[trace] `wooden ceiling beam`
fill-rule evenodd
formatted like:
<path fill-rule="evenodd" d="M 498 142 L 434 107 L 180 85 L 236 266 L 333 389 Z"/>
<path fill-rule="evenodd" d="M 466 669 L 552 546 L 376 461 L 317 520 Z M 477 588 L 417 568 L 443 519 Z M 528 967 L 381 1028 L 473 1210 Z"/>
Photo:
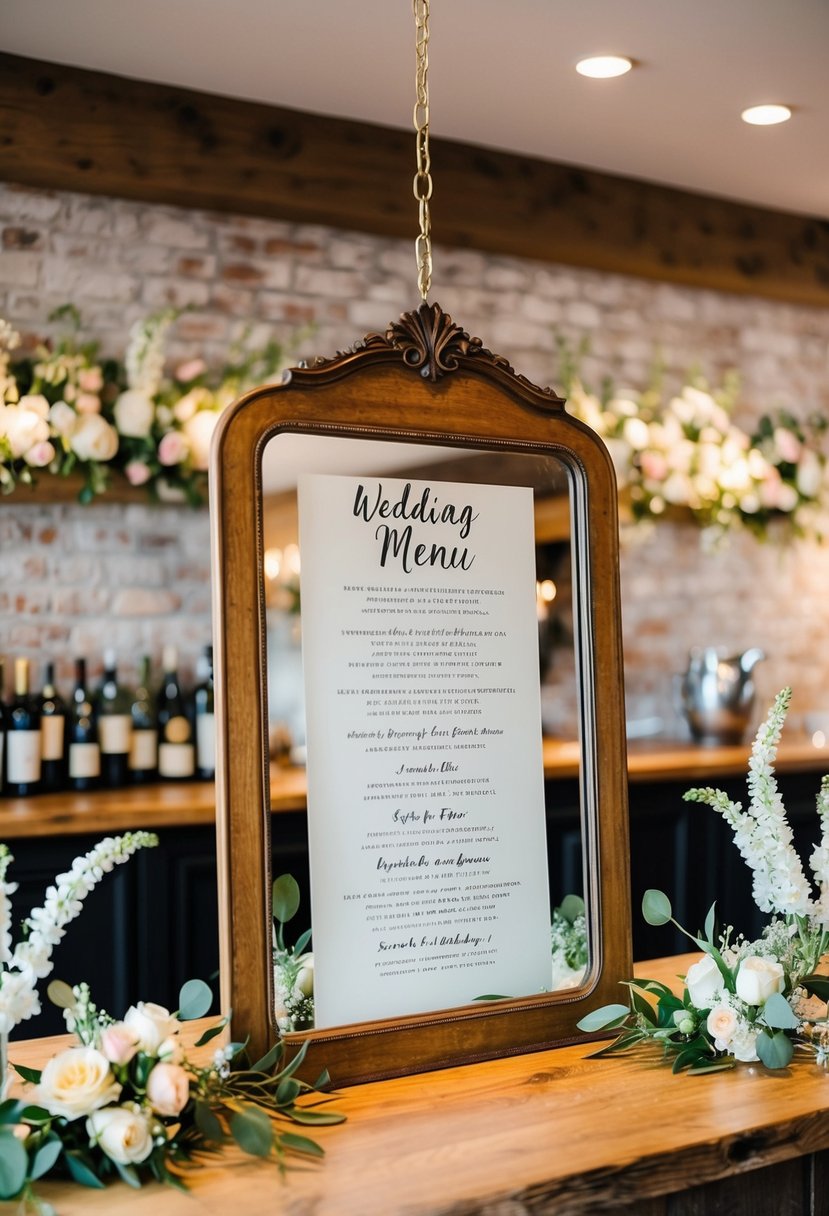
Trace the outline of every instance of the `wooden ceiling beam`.
<path fill-rule="evenodd" d="M 411 185 L 415 161 L 414 135 L 405 131 L 275 107 L 38 61 L 0 53 L 0 175 L 6 182 L 319 224 L 414 240 L 417 224 Z M 820 306 L 829 306 L 829 222 L 432 137 L 434 235 L 437 243 Z"/>

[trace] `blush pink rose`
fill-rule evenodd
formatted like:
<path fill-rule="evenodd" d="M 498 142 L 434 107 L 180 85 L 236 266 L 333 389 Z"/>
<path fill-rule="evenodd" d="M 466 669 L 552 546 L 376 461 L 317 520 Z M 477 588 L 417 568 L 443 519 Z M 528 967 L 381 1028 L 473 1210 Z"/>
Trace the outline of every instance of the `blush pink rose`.
<path fill-rule="evenodd" d="M 151 471 L 148 465 L 142 461 L 132 460 L 126 465 L 124 471 L 128 481 L 134 486 L 139 486 L 145 484 L 149 479 L 151 475 Z"/>
<path fill-rule="evenodd" d="M 181 464 L 188 454 L 189 450 L 189 445 L 186 438 L 178 431 L 169 431 L 161 439 L 158 449 L 158 458 L 161 465 L 170 466 Z"/>
<path fill-rule="evenodd" d="M 99 413 L 101 409 L 101 403 L 100 399 L 97 395 L 86 392 L 80 392 L 76 398 L 75 403 L 75 407 L 78 413 L 87 414 L 92 414 Z"/>
<path fill-rule="evenodd" d="M 78 375 L 78 385 L 83 392 L 92 393 L 98 393 L 101 389 L 103 385 L 103 377 L 100 367 L 95 366 L 81 370 Z"/>
<path fill-rule="evenodd" d="M 147 1081 L 147 1097 L 154 1111 L 161 1116 L 177 1116 L 187 1103 L 190 1094 L 188 1073 L 179 1065 L 174 1063 L 160 1062 L 151 1071 Z"/>
<path fill-rule="evenodd" d="M 125 1065 L 131 1060 L 138 1050 L 139 1043 L 138 1036 L 128 1027 L 121 1023 L 115 1023 L 106 1027 L 101 1033 L 100 1051 L 114 1065 Z"/>
<path fill-rule="evenodd" d="M 201 358 L 195 358 L 186 361 L 179 365 L 175 372 L 175 378 L 181 383 L 186 383 L 194 379 L 203 374 L 206 369 L 206 364 Z"/>

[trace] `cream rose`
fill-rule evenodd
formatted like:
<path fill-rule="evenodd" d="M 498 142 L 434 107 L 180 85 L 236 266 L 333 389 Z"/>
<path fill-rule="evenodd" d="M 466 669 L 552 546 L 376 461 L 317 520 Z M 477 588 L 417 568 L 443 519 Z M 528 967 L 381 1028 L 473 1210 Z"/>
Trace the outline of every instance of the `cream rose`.
<path fill-rule="evenodd" d="M 311 954 L 302 957 L 301 961 L 303 965 L 298 973 L 296 981 L 296 986 L 303 995 L 307 997 L 313 995 L 314 975 L 314 962 L 313 955 Z"/>
<path fill-rule="evenodd" d="M 189 1099 L 190 1094 L 188 1073 L 177 1063 L 159 1062 L 151 1071 L 147 1081 L 146 1093 L 153 1110 L 160 1116 L 176 1116 L 182 1111 Z"/>
<path fill-rule="evenodd" d="M 706 1024 L 708 1032 L 715 1041 L 715 1047 L 719 1050 L 726 1050 L 734 1037 L 738 1023 L 737 1016 L 734 1010 L 728 1006 L 718 1005 L 711 1009 Z"/>
<path fill-rule="evenodd" d="M 137 1035 L 139 1050 L 149 1055 L 157 1054 L 162 1043 L 179 1032 L 180 1026 L 179 1020 L 165 1008 L 151 1002 L 140 1002 L 135 1006 L 130 1007 L 123 1020 L 123 1024 Z"/>
<path fill-rule="evenodd" d="M 53 430 L 60 436 L 68 436 L 74 427 L 77 420 L 77 414 L 65 400 L 59 400 L 52 405 L 49 412 L 49 421 Z"/>
<path fill-rule="evenodd" d="M 110 1159 L 124 1165 L 141 1163 L 149 1156 L 153 1148 L 153 1140 L 150 1122 L 144 1114 L 129 1107 L 117 1106 L 95 1111 L 87 1120 L 86 1129 L 91 1143 L 97 1144 Z"/>
<path fill-rule="evenodd" d="M 53 1115 L 76 1119 L 117 1100 L 121 1092 L 121 1086 L 110 1071 L 110 1063 L 100 1051 L 91 1047 L 72 1047 L 61 1052 L 49 1061 L 43 1071 L 37 1090 L 37 1102 Z"/>
<path fill-rule="evenodd" d="M 114 428 L 99 414 L 86 414 L 78 417 L 70 436 L 70 446 L 80 460 L 108 461 L 114 457 L 118 449 L 118 435 Z"/>
<path fill-rule="evenodd" d="M 114 1023 L 104 1028 L 101 1034 L 100 1049 L 102 1053 L 112 1064 L 121 1065 L 127 1064 L 137 1052 L 139 1044 L 137 1034 L 130 1028 L 122 1023 Z"/>
<path fill-rule="evenodd" d="M 783 991 L 785 984 L 784 970 L 781 964 L 775 960 L 758 956 L 748 956 L 741 961 L 735 984 L 737 995 L 749 1005 L 758 1006 L 764 1004 L 768 997 L 774 993 Z"/>
<path fill-rule="evenodd" d="M 195 469 L 204 470 L 208 468 L 209 460 L 210 442 L 219 417 L 217 412 L 210 410 L 202 410 L 195 414 L 184 426 L 184 431 L 190 446 L 192 457 L 192 464 Z"/>
<path fill-rule="evenodd" d="M 155 414 L 155 405 L 145 393 L 135 389 L 130 389 L 121 394 L 117 399 L 114 406 L 114 415 L 117 428 L 122 435 L 135 438 L 144 438 L 149 434 Z"/>
<path fill-rule="evenodd" d="M 4 410 L 0 425 L 9 445 L 12 458 L 17 459 L 25 455 L 28 450 L 37 444 L 48 441 L 49 437 L 49 427 L 47 422 L 39 413 L 22 405 L 9 406 Z"/>
<path fill-rule="evenodd" d="M 50 408 L 48 400 L 41 394 L 28 394 L 21 397 L 18 402 L 18 407 L 32 412 L 44 420 L 48 417 Z"/>
<path fill-rule="evenodd" d="M 78 394 L 74 404 L 78 413 L 83 413 L 87 414 L 94 413 L 100 413 L 101 407 L 101 400 L 97 395 L 90 393 L 83 392 Z"/>
<path fill-rule="evenodd" d="M 723 981 L 718 966 L 710 955 L 706 955 L 688 969 L 685 979 L 691 1002 L 698 1009 L 711 1008 L 714 1000 L 722 991 Z"/>
<path fill-rule="evenodd" d="M 78 384 L 82 391 L 90 393 L 98 393 L 103 386 L 103 377 L 101 368 L 97 366 L 83 369 L 78 373 Z"/>

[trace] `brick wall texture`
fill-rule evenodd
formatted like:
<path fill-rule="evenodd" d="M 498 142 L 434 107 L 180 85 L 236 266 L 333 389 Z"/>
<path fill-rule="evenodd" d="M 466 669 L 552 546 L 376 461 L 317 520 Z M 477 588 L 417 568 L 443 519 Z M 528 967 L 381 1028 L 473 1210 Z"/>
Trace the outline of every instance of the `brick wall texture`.
<path fill-rule="evenodd" d="M 418 304 L 412 243 L 331 229 L 0 185 L 0 313 L 25 334 L 48 335 L 48 313 L 70 300 L 81 310 L 84 331 L 101 339 L 103 354 L 123 352 L 131 322 L 165 305 L 185 307 L 170 344 L 171 358 L 200 354 L 219 363 L 231 342 L 247 329 L 254 344 L 273 335 L 292 345 L 296 358 L 338 350 Z M 692 366 L 714 381 L 734 367 L 743 383 L 737 421 L 747 425 L 763 411 L 783 405 L 797 414 L 829 413 L 829 311 L 440 246 L 436 247 L 433 297 L 465 328 L 539 384 L 556 383 L 556 337 L 591 343 L 582 365 L 588 383 L 609 375 L 619 384 L 644 386 L 655 357 L 664 363 L 668 387 L 677 387 Z M 115 645 L 129 673 L 142 651 L 158 654 L 164 641 L 175 640 L 189 669 L 210 631 L 207 513 L 171 507 L 32 505 L 0 502 L 0 653 L 56 658 L 65 680 L 74 653 L 88 653 L 94 670 L 103 644 Z M 670 676 L 684 668 L 692 645 L 761 646 L 769 657 L 756 673 L 760 702 L 788 682 L 795 687 L 791 724 L 804 726 L 806 714 L 829 710 L 828 668 L 821 646 L 829 616 L 829 547 L 764 545 L 737 536 L 722 553 L 704 553 L 693 525 L 666 522 L 622 554 L 622 586 L 629 718 L 661 717 L 672 732 L 677 728 Z"/>

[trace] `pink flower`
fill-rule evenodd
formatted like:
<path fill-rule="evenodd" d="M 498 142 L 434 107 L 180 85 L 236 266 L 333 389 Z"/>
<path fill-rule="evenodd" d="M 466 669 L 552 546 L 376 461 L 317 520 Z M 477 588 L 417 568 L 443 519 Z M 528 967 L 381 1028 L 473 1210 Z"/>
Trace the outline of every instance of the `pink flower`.
<path fill-rule="evenodd" d="M 137 1035 L 122 1023 L 115 1023 L 106 1027 L 101 1033 L 100 1051 L 114 1065 L 125 1065 L 131 1060 L 138 1050 L 139 1042 Z"/>
<path fill-rule="evenodd" d="M 80 392 L 75 401 L 75 408 L 79 413 L 86 414 L 92 414 L 99 413 L 101 409 L 101 403 L 100 399 L 97 395 L 86 392 Z"/>
<path fill-rule="evenodd" d="M 132 460 L 126 465 L 124 471 L 128 481 L 134 486 L 139 486 L 144 484 L 150 479 L 151 471 L 147 464 L 138 460 Z"/>
<path fill-rule="evenodd" d="M 179 1064 L 160 1062 L 151 1071 L 147 1081 L 146 1093 L 153 1110 L 160 1116 L 176 1116 L 181 1112 L 187 1103 L 190 1093 L 188 1073 Z"/>
<path fill-rule="evenodd" d="M 78 375 L 78 385 L 83 392 L 90 393 L 98 393 L 101 389 L 103 385 L 103 377 L 100 367 L 94 366 L 80 371 Z"/>
<path fill-rule="evenodd" d="M 193 358 L 182 363 L 176 370 L 174 374 L 176 379 L 181 383 L 186 383 L 202 375 L 206 368 L 205 362 L 199 358 Z"/>
<path fill-rule="evenodd" d="M 178 431 L 169 431 L 161 439 L 158 449 L 158 458 L 161 465 L 169 466 L 181 464 L 188 454 L 189 450 L 189 445 L 186 438 Z"/>
<path fill-rule="evenodd" d="M 668 466 L 664 457 L 658 452 L 651 450 L 646 450 L 641 453 L 640 458 L 640 464 L 643 475 L 647 478 L 661 483 L 666 477 L 668 472 Z"/>
<path fill-rule="evenodd" d="M 55 449 L 51 442 L 47 441 L 41 441 L 31 446 L 24 455 L 25 462 L 32 467 L 42 468 L 48 465 L 55 457 Z"/>

